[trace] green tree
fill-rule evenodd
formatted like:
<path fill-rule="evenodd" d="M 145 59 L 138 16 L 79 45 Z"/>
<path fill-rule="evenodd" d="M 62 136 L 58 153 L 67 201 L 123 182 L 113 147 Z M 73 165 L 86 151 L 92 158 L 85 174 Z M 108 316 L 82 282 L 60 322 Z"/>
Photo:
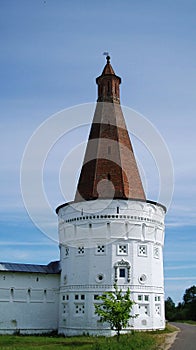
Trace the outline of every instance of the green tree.
<path fill-rule="evenodd" d="M 171 298 L 169 296 L 165 302 L 165 316 L 168 321 L 173 321 L 175 320 L 175 316 L 176 312 L 175 304 Z"/>
<path fill-rule="evenodd" d="M 187 304 L 194 303 L 192 302 L 196 301 L 196 287 L 194 284 L 193 286 L 185 290 L 185 293 L 183 297 L 184 303 Z"/>
<path fill-rule="evenodd" d="M 194 285 L 189 288 L 185 290 L 185 293 L 183 297 L 184 304 L 184 308 L 186 311 L 186 319 L 188 319 L 196 321 L 196 286 Z"/>
<path fill-rule="evenodd" d="M 196 321 L 196 286 L 194 285 L 189 288 L 186 289 L 183 298 L 183 302 L 178 303 L 176 307 L 173 301 L 169 296 L 165 302 L 165 311 L 166 317 L 169 321 L 180 320 L 191 320 Z"/>
<path fill-rule="evenodd" d="M 112 330 L 115 330 L 117 334 L 117 339 L 119 342 L 120 332 L 121 330 L 129 325 L 129 319 L 132 318 L 137 317 L 137 315 L 130 315 L 134 302 L 130 298 L 130 292 L 129 288 L 124 294 L 120 288 L 120 291 L 115 283 L 114 287 L 114 291 L 110 292 L 106 292 L 102 295 L 97 298 L 103 302 L 99 304 L 95 304 L 95 313 L 100 317 L 100 321 L 109 323 Z"/>

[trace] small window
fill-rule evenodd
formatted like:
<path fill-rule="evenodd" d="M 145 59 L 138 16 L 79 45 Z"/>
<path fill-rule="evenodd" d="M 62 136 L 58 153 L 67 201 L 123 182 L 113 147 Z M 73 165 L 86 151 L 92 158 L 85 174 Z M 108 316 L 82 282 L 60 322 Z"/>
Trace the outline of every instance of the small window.
<path fill-rule="evenodd" d="M 63 305 L 63 313 L 66 313 L 66 305 Z"/>
<path fill-rule="evenodd" d="M 78 255 L 83 255 L 85 251 L 84 248 L 84 246 L 80 246 L 80 248 L 79 246 L 77 251 Z"/>
<path fill-rule="evenodd" d="M 106 249 L 105 245 L 97 245 L 96 249 L 96 253 L 97 255 L 101 255 L 105 254 Z"/>
<path fill-rule="evenodd" d="M 99 296 L 100 295 L 94 295 L 94 300 L 98 300 Z"/>
<path fill-rule="evenodd" d="M 63 302 L 65 299 L 65 295 L 63 295 L 62 298 Z"/>
<path fill-rule="evenodd" d="M 139 282 L 143 284 L 146 282 L 147 278 L 148 277 L 144 274 L 142 274 L 139 278 Z"/>
<path fill-rule="evenodd" d="M 79 315 L 80 315 L 84 314 L 85 310 L 85 308 L 83 304 L 77 304 L 79 305 L 75 305 L 75 313 Z"/>
<path fill-rule="evenodd" d="M 79 295 L 75 295 L 75 300 L 78 300 L 79 299 Z"/>
<path fill-rule="evenodd" d="M 159 259 L 159 247 L 158 246 L 154 246 L 154 258 Z"/>
<path fill-rule="evenodd" d="M 138 295 L 138 301 L 142 301 L 143 300 L 143 296 L 142 295 Z"/>
<path fill-rule="evenodd" d="M 65 248 L 65 256 L 68 256 L 69 254 L 69 247 L 67 245 Z"/>
<path fill-rule="evenodd" d="M 30 302 L 31 300 L 31 291 L 29 288 L 27 291 L 27 302 Z M 46 294 L 44 289 L 44 302 L 46 299 Z"/>
<path fill-rule="evenodd" d="M 128 245 L 126 244 L 119 244 L 117 247 L 117 254 L 120 255 L 127 255 L 128 253 Z"/>
<path fill-rule="evenodd" d="M 108 80 L 108 94 L 110 91 L 110 82 Z"/>
<path fill-rule="evenodd" d="M 117 96 L 117 84 L 115 82 L 115 93 Z"/>
<path fill-rule="evenodd" d="M 85 300 L 85 295 L 81 295 L 81 300 Z"/>
<path fill-rule="evenodd" d="M 149 301 L 149 296 L 147 295 L 145 295 L 144 298 L 145 301 Z"/>
<path fill-rule="evenodd" d="M 10 290 L 11 298 L 12 301 L 14 297 L 14 289 L 12 287 Z"/>
<path fill-rule="evenodd" d="M 119 271 L 119 277 L 121 278 L 125 278 L 125 268 L 120 268 Z"/>
<path fill-rule="evenodd" d="M 156 315 L 159 315 L 160 317 L 161 313 L 161 307 L 158 303 L 156 306 L 155 304 L 155 311 Z"/>
<path fill-rule="evenodd" d="M 148 314 L 148 306 L 146 306 L 144 307 L 145 313 L 147 316 Z"/>
<path fill-rule="evenodd" d="M 64 275 L 64 284 L 68 283 L 67 282 L 67 275 Z"/>
<path fill-rule="evenodd" d="M 111 175 L 108 173 L 107 177 L 110 182 L 111 179 Z"/>
<path fill-rule="evenodd" d="M 119 214 L 119 207 L 117 207 L 117 214 Z"/>
<path fill-rule="evenodd" d="M 104 275 L 101 273 L 99 273 L 96 277 L 96 281 L 99 282 L 103 282 L 104 278 Z"/>
<path fill-rule="evenodd" d="M 141 256 L 147 256 L 147 245 L 139 245 L 138 248 L 138 255 Z"/>

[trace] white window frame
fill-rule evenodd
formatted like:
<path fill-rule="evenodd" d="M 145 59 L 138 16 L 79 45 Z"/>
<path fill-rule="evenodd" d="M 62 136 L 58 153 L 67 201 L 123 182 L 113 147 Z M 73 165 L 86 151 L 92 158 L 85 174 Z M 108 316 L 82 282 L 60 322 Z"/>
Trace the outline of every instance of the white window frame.
<path fill-rule="evenodd" d="M 121 255 L 125 256 L 123 255 L 128 255 L 128 244 L 121 243 L 117 244 L 117 248 L 116 246 L 117 250 L 117 255 L 123 256 Z M 126 248 L 126 252 L 120 252 L 121 246 Z"/>
<path fill-rule="evenodd" d="M 106 245 L 104 244 L 100 244 L 102 243 L 98 244 L 97 245 L 95 249 L 95 255 L 102 255 L 100 256 L 105 255 L 106 255 Z M 104 247 L 104 252 L 100 251 L 102 252 L 98 252 L 99 247 Z"/>
<path fill-rule="evenodd" d="M 148 248 L 146 244 L 139 244 L 138 247 L 138 256 L 143 257 L 147 257 L 148 255 Z M 145 253 L 141 253 L 140 250 L 142 248 L 146 249 L 145 250 Z"/>

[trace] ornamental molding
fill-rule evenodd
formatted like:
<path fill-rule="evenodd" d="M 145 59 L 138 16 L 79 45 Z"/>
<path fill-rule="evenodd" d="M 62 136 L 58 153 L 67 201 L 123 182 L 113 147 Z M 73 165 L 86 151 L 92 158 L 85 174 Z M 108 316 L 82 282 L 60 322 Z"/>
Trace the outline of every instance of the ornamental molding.
<path fill-rule="evenodd" d="M 60 290 L 60 292 L 71 292 L 77 291 L 79 290 L 84 292 L 89 290 L 93 293 L 98 291 L 96 290 L 112 290 L 114 289 L 114 285 L 112 284 L 101 284 L 77 285 L 68 285 L 68 283 L 65 287 L 65 285 L 61 285 Z M 122 284 L 118 284 L 118 287 L 124 290 L 127 290 L 128 286 L 129 287 L 131 291 L 137 292 L 146 291 L 153 293 L 164 293 L 164 288 L 162 287 L 146 285 L 139 285 L 141 284 L 134 285 L 130 284 L 128 285 Z"/>
<path fill-rule="evenodd" d="M 115 263 L 114 267 L 119 267 L 124 266 L 128 268 L 130 268 L 130 263 L 129 262 L 124 260 L 123 258 L 122 260 Z"/>

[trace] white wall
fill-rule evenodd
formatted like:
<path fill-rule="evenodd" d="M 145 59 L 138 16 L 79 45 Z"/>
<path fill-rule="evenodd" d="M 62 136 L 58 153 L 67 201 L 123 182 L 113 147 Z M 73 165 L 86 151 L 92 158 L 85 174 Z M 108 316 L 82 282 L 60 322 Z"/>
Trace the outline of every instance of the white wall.
<path fill-rule="evenodd" d="M 58 329 L 58 315 L 59 293 L 59 283 L 60 275 L 56 274 L 30 273 L 0 271 L 0 334 L 8 333 L 12 333 L 19 330 L 22 333 L 40 333 L 47 332 Z"/>

